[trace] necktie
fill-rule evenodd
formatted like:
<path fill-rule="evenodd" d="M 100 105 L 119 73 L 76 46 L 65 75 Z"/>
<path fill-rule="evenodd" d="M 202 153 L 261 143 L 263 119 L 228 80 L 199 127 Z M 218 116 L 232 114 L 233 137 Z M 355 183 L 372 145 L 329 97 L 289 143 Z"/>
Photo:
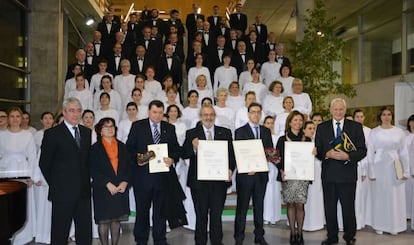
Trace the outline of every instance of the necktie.
<path fill-rule="evenodd" d="M 160 133 L 158 129 L 157 124 L 154 123 L 153 126 L 153 139 L 155 144 L 158 144 L 160 141 Z"/>
<path fill-rule="evenodd" d="M 210 130 L 207 130 L 207 140 L 213 140 L 213 138 Z"/>
<path fill-rule="evenodd" d="M 80 148 L 80 142 L 81 140 L 79 131 L 78 127 L 74 126 L 75 127 L 72 127 L 75 133 L 74 132 L 75 137 L 75 141 L 76 141 L 78 147 Z"/>
<path fill-rule="evenodd" d="M 340 122 L 337 121 L 336 124 L 337 125 L 336 132 L 336 137 L 339 137 L 341 133 Z"/>
<path fill-rule="evenodd" d="M 259 127 L 257 126 L 253 127 L 255 128 L 255 138 L 258 139 L 259 139 Z"/>

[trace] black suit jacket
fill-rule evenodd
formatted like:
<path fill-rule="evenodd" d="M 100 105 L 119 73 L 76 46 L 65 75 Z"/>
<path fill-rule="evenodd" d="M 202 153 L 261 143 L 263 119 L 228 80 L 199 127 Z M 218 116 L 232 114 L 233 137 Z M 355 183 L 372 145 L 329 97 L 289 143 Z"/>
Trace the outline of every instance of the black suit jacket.
<path fill-rule="evenodd" d="M 166 188 L 167 180 L 170 177 L 176 175 L 174 167 L 170 167 L 170 172 L 166 173 L 149 173 L 149 165 L 147 164 L 143 166 L 138 166 L 136 162 L 136 153 L 146 153 L 148 145 L 154 144 L 149 118 L 146 119 L 140 120 L 133 123 L 126 144 L 129 151 L 132 156 L 132 183 L 135 188 L 139 188 L 147 190 L 154 189 L 162 190 Z M 161 135 L 160 143 L 168 143 L 168 153 L 170 158 L 177 162 L 181 154 L 181 149 L 178 143 L 175 131 L 175 127 L 167 122 L 161 121 L 160 133 Z"/>
<path fill-rule="evenodd" d="M 100 22 L 97 27 L 97 30 L 101 32 L 102 36 L 101 41 L 104 45 L 104 46 L 110 48 L 111 50 L 114 45 L 116 40 L 115 37 L 116 31 L 117 33 L 120 29 L 120 22 L 116 21 L 118 20 L 113 20 L 110 32 L 108 32 L 107 27 L 105 21 Z"/>
<path fill-rule="evenodd" d="M 188 40 L 192 40 L 196 31 L 197 31 L 195 16 L 195 14 L 193 13 L 189 14 L 188 14 L 186 18 L 186 22 L 185 24 L 187 29 L 188 35 Z M 205 18 L 204 15 L 200 14 L 197 14 L 197 18 L 201 18 L 204 22 Z"/>
<path fill-rule="evenodd" d="M 247 27 L 247 17 L 245 14 L 241 13 L 240 14 L 240 19 L 239 21 L 237 13 L 234 13 L 230 15 L 230 21 L 229 19 L 230 27 L 233 29 L 241 30 L 243 34 L 244 34 Z"/>
<path fill-rule="evenodd" d="M 207 20 L 210 24 L 210 30 L 215 31 L 217 31 L 217 29 L 220 25 L 220 16 L 217 16 L 217 20 L 215 24 L 214 20 L 214 16 L 208 16 Z"/>
<path fill-rule="evenodd" d="M 315 145 L 317 149 L 317 158 L 322 161 L 322 180 L 328 182 L 342 183 L 347 182 L 357 182 L 357 163 L 366 156 L 366 151 L 365 138 L 363 132 L 362 125 L 359 123 L 345 119 L 342 131 L 346 133 L 354 144 L 357 150 L 349 153 L 350 161 L 342 161 L 331 159 L 325 159 L 326 152 L 333 148 L 330 143 L 335 137 L 333 125 L 331 120 L 326 121 L 317 126 L 315 139 Z"/>
<path fill-rule="evenodd" d="M 161 39 L 154 39 L 156 40 L 150 39 L 148 45 L 148 49 L 145 45 L 145 40 L 146 39 L 142 38 L 137 41 L 137 46 L 140 45 L 142 45 L 146 50 L 146 55 L 148 59 L 148 63 L 149 65 L 153 65 L 155 66 L 157 64 L 162 52 L 162 44 Z"/>
<path fill-rule="evenodd" d="M 235 130 L 235 140 L 242 140 L 255 139 L 255 138 L 254 134 L 249 124 L 248 123 L 243 126 Z M 270 130 L 269 129 L 265 127 L 260 125 L 260 138 L 262 141 L 264 147 L 273 147 L 273 144 Z M 266 172 L 258 172 L 253 175 L 261 181 L 267 182 L 268 180 L 268 173 Z M 251 176 L 250 176 L 246 173 L 241 174 L 237 173 L 239 178 L 248 177 L 253 177 Z"/>
<path fill-rule="evenodd" d="M 184 159 L 190 158 L 190 164 L 188 172 L 187 186 L 191 188 L 202 188 L 204 184 L 213 183 L 219 183 L 225 188 L 231 185 L 231 182 L 219 181 L 201 181 L 197 180 L 197 153 L 194 152 L 192 142 L 193 139 L 197 138 L 200 140 L 206 140 L 204 131 L 203 126 L 200 124 L 194 128 L 187 131 L 186 134 L 186 138 L 183 145 Z M 214 140 L 228 141 L 229 163 L 229 169 L 233 171 L 235 168 L 235 159 L 233 147 L 232 142 L 232 135 L 230 130 L 224 127 L 214 126 Z"/>
<path fill-rule="evenodd" d="M 236 51 L 237 52 L 234 52 L 232 57 L 231 64 L 232 66 L 236 68 L 238 76 L 240 75 L 240 73 L 247 69 L 246 63 L 248 59 L 253 58 L 253 57 L 250 53 L 246 52 L 245 55 L 245 61 L 243 61 L 241 54 Z"/>
<path fill-rule="evenodd" d="M 259 41 L 263 44 L 265 44 L 267 40 L 268 36 L 268 33 L 267 26 L 264 24 L 257 25 L 255 22 L 254 26 L 256 27 L 257 39 Z M 260 32 L 259 34 L 258 27 L 259 25 L 260 27 Z"/>
<path fill-rule="evenodd" d="M 145 73 L 146 68 L 150 65 L 149 62 L 149 58 L 147 58 L 147 54 L 145 54 L 143 61 L 143 65 L 141 71 L 139 68 L 137 57 L 138 56 L 132 56 L 130 59 L 131 66 L 131 70 L 130 72 L 135 75 L 142 74 L 140 75 L 144 75 Z"/>
<path fill-rule="evenodd" d="M 207 53 L 209 56 L 209 69 L 211 74 L 215 74 L 214 73 L 216 69 L 217 68 L 223 64 L 222 59 L 220 60 L 218 49 L 216 46 L 212 46 L 214 47 L 210 47 Z M 224 47 L 223 51 L 223 55 L 226 54 L 231 54 L 231 50 L 230 50 L 225 47 Z"/>
<path fill-rule="evenodd" d="M 174 85 L 178 85 L 178 87 L 181 85 L 182 81 L 182 71 L 181 62 L 178 56 L 172 56 L 172 60 L 171 69 L 168 69 L 167 59 L 165 55 L 163 55 L 159 60 L 157 67 L 157 70 L 155 78 L 159 81 L 162 81 L 166 75 L 170 75 L 173 77 L 173 81 Z"/>
<path fill-rule="evenodd" d="M 42 140 L 40 160 L 39 163 L 41 171 L 49 186 L 49 194 L 48 199 L 51 201 L 61 202 L 76 201 L 82 198 L 90 198 L 90 177 L 88 160 L 91 143 L 91 130 L 81 125 L 78 125 L 81 138 L 81 145 L 79 149 L 74 138 L 64 122 L 60 124 L 45 131 L 43 140 Z"/>
<path fill-rule="evenodd" d="M 256 64 L 261 64 L 264 62 L 265 56 L 265 49 L 263 44 L 258 41 L 255 44 L 255 48 L 253 52 L 253 46 L 251 42 L 247 40 L 246 45 L 246 49 L 248 53 L 252 54 L 253 57 Z"/>
<path fill-rule="evenodd" d="M 122 142 L 118 141 L 118 166 L 117 173 L 114 171 L 111 163 L 103 144 L 101 140 L 98 140 L 91 148 L 89 158 L 89 162 L 92 180 L 95 216 L 95 220 L 101 220 L 108 219 L 112 217 L 119 217 L 126 214 L 129 214 L 129 194 L 128 189 L 123 193 L 118 193 L 115 195 L 111 195 L 106 186 L 109 181 L 117 187 L 123 181 L 130 183 L 131 169 L 131 160 L 130 155 L 126 147 Z"/>
<path fill-rule="evenodd" d="M 121 62 L 122 60 L 127 58 L 124 54 L 123 52 L 121 55 L 120 61 L 118 66 L 118 70 L 116 67 L 115 55 L 113 54 L 111 54 L 108 58 L 108 67 L 107 71 L 113 75 L 114 77 L 122 73 L 121 68 Z"/>

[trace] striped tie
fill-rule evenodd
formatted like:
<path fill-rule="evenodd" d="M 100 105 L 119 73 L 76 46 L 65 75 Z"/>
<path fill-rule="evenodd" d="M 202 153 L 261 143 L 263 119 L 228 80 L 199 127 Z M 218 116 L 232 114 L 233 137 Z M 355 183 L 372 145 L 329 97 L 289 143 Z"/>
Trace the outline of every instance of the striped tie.
<path fill-rule="evenodd" d="M 75 133 L 74 132 L 75 137 L 75 141 L 76 141 L 78 147 L 80 148 L 80 142 L 81 140 L 79 131 L 78 127 L 74 126 L 75 127 L 72 127 Z"/>
<path fill-rule="evenodd" d="M 161 136 L 157 126 L 158 125 L 154 123 L 153 126 L 153 139 L 155 144 L 158 144 L 160 142 L 160 138 Z"/>

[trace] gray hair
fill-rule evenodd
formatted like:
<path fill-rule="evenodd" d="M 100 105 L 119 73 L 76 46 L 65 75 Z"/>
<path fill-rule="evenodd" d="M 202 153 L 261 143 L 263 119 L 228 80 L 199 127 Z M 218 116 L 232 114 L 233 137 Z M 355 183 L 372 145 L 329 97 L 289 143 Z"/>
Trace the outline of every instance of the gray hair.
<path fill-rule="evenodd" d="M 202 105 L 199 111 L 199 116 L 201 117 L 202 116 L 202 112 L 204 108 L 211 108 L 213 111 L 215 116 L 216 114 L 214 107 L 211 105 Z"/>
<path fill-rule="evenodd" d="M 228 94 L 228 90 L 225 88 L 218 88 L 216 92 L 216 96 L 219 96 L 221 94 L 219 93 L 226 92 L 224 93 Z"/>
<path fill-rule="evenodd" d="M 332 108 L 334 104 L 338 103 L 342 103 L 345 107 L 345 108 L 347 107 L 346 102 L 343 98 L 335 98 L 331 101 L 330 106 L 330 108 Z"/>
<path fill-rule="evenodd" d="M 62 105 L 63 111 L 65 111 L 69 103 L 70 104 L 75 104 L 79 105 L 79 106 L 82 110 L 82 106 L 80 100 L 74 97 L 70 97 L 68 98 L 67 98 L 64 100 Z"/>

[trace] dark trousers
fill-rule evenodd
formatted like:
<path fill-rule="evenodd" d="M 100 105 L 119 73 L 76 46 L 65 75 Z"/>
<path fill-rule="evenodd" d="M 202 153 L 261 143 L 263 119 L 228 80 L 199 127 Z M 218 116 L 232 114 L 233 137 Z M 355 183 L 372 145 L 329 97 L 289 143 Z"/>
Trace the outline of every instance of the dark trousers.
<path fill-rule="evenodd" d="M 67 244 L 71 224 L 73 219 L 75 226 L 75 233 L 76 243 L 82 245 L 90 245 L 92 242 L 92 227 L 91 204 L 91 198 L 82 198 L 77 201 L 69 202 L 52 202 L 52 212 L 51 235 L 51 244 L 56 245 Z"/>
<path fill-rule="evenodd" d="M 236 178 L 237 198 L 237 202 L 234 233 L 234 238 L 239 241 L 244 240 L 245 235 L 246 217 L 249 205 L 250 198 L 252 198 L 253 203 L 253 207 L 254 223 L 255 228 L 254 230 L 255 240 L 260 240 L 264 237 L 263 220 L 263 214 L 264 196 L 265 194 L 267 181 L 265 181 L 259 177 L 257 172 L 256 175 L 250 176 L 246 174 L 238 174 Z"/>
<path fill-rule="evenodd" d="M 329 183 L 322 181 L 323 188 L 324 204 L 325 213 L 327 230 L 328 234 L 327 235 L 328 240 L 333 241 L 338 240 L 338 232 L 337 209 L 337 205 L 339 199 L 342 207 L 343 222 L 344 232 L 343 239 L 347 241 L 354 239 L 356 232 L 355 200 L 356 182 L 348 183 Z"/>
<path fill-rule="evenodd" d="M 222 226 L 222 213 L 224 206 L 226 195 L 227 187 L 222 183 L 203 183 L 201 188 L 192 188 L 191 192 L 195 210 L 196 216 L 195 245 L 203 245 L 207 244 L 207 231 L 208 215 L 210 218 L 210 240 L 212 245 L 222 244 L 223 235 Z"/>
<path fill-rule="evenodd" d="M 152 232 L 153 240 L 155 245 L 161 245 L 166 244 L 166 218 L 163 214 L 165 199 L 165 191 L 157 189 L 144 189 L 134 186 L 134 193 L 136 205 L 136 218 L 135 222 L 134 231 L 135 241 L 139 244 L 147 244 L 149 236 L 150 227 L 149 218 L 149 211 L 151 207 L 151 203 L 153 206 L 153 212 L 152 219 L 153 223 Z"/>

